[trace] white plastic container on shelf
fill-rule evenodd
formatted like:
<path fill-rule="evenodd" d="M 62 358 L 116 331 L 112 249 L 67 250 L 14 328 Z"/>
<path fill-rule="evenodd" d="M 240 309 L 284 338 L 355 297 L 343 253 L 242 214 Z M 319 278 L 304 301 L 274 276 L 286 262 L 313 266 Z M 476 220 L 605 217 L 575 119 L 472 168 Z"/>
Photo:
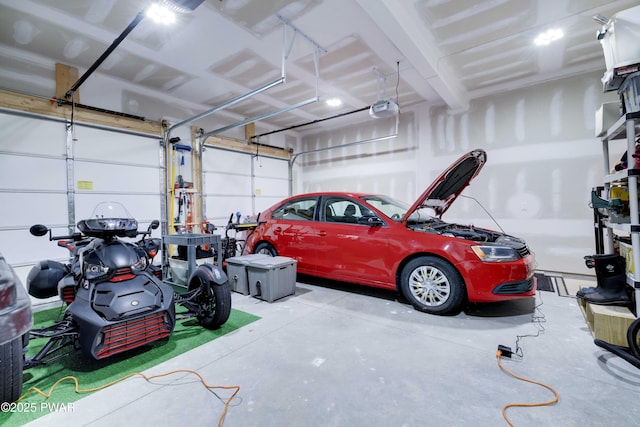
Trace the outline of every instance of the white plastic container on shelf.
<path fill-rule="evenodd" d="M 623 79 L 619 77 L 627 72 L 634 72 L 639 70 L 635 67 L 621 72 L 620 68 L 640 64 L 640 14 L 640 5 L 635 7 L 621 11 L 613 15 L 605 25 L 600 30 L 597 37 L 601 44 L 605 59 L 606 71 L 602 79 L 605 90 L 616 90 Z"/>
<path fill-rule="evenodd" d="M 616 68 L 633 64 L 640 63 L 640 5 L 635 7 L 621 11 L 613 15 L 600 31 L 598 36 L 604 52 L 606 66 L 607 70 L 612 70 Z"/>

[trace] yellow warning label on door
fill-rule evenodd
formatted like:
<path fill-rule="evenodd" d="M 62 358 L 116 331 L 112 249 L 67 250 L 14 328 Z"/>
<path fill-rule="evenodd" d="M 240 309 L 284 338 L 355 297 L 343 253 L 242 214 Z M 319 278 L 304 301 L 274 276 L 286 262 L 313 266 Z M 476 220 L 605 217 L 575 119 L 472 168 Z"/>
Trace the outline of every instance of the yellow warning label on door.
<path fill-rule="evenodd" d="M 77 189 L 82 190 L 93 190 L 93 181 L 77 181 Z"/>

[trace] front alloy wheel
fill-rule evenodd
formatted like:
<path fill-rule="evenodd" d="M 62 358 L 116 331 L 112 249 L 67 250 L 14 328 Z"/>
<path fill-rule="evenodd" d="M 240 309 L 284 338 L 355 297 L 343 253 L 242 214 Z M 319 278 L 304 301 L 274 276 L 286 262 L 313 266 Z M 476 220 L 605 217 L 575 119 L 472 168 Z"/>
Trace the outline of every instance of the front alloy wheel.
<path fill-rule="evenodd" d="M 437 257 L 424 256 L 411 261 L 403 268 L 400 280 L 401 291 L 407 300 L 418 310 L 433 314 L 450 314 L 460 310 L 465 296 L 465 290 L 461 275 L 447 262 Z"/>

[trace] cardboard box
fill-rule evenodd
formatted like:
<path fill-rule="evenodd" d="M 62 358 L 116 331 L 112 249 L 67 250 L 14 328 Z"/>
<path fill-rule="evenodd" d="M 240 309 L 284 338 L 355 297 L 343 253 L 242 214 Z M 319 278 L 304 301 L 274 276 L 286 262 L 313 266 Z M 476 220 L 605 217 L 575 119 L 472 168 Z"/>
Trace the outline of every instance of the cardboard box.
<path fill-rule="evenodd" d="M 633 260 L 633 250 L 632 245 L 623 242 L 619 242 L 620 255 L 625 258 L 625 268 L 627 276 L 633 279 L 635 268 Z"/>
<path fill-rule="evenodd" d="M 248 277 L 250 294 L 255 297 L 270 302 L 295 293 L 296 275 L 296 260 L 286 257 L 277 256 L 275 257 L 269 257 L 253 261 L 246 266 Z"/>

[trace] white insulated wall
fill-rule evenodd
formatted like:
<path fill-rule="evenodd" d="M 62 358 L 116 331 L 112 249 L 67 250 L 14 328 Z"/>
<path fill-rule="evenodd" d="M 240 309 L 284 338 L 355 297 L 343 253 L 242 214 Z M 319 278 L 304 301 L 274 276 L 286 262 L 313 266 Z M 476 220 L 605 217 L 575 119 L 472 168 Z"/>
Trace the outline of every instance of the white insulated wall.
<path fill-rule="evenodd" d="M 426 188 L 439 173 L 462 154 L 476 148 L 486 149 L 488 161 L 482 172 L 463 194 L 476 198 L 478 202 L 462 198 L 442 217 L 447 221 L 499 229 L 484 207 L 507 233 L 525 238 L 535 252 L 539 270 L 581 274 L 594 274 L 584 266 L 583 256 L 595 253 L 593 212 L 589 205 L 591 188 L 602 185 L 603 167 L 601 141 L 594 136 L 595 110 L 603 103 L 617 100 L 616 93 L 603 93 L 598 72 L 474 100 L 466 112 L 451 112 L 447 108 L 423 105 L 402 109 L 398 139 L 307 154 L 295 169 L 296 185 L 294 192 L 340 190 L 369 191 L 387 194 L 410 203 Z M 339 146 L 352 141 L 363 140 L 389 132 L 388 124 L 366 118 L 360 125 L 304 136 L 299 151 Z M 625 141 L 610 144 L 612 162 L 618 159 L 625 149 Z"/>

